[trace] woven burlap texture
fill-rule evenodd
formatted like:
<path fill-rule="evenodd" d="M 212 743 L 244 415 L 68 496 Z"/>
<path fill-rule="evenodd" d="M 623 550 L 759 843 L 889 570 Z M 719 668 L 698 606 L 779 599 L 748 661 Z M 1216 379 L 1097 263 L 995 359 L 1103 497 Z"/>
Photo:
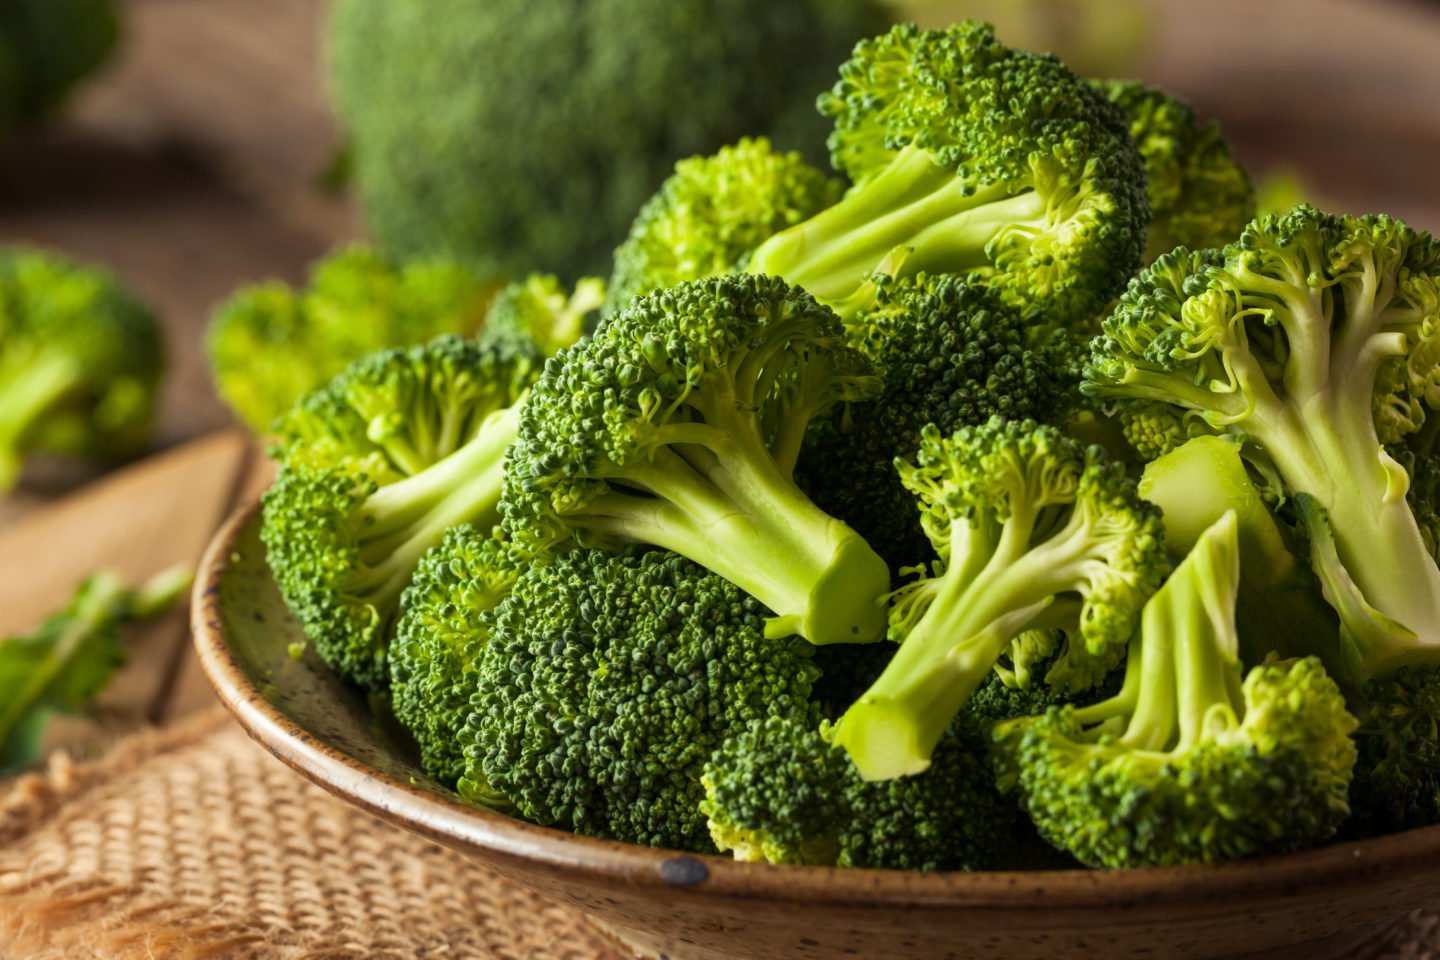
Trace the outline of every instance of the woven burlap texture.
<path fill-rule="evenodd" d="M 56 756 L 45 771 L 0 788 L 0 960 L 191 960 L 196 957 L 253 960 L 320 960 L 443 958 L 447 960 L 592 960 L 613 957 L 574 911 L 538 897 L 450 851 L 365 814 L 308 784 L 248 740 L 232 720 L 217 710 L 172 729 L 135 735 L 98 762 L 76 764 Z"/>

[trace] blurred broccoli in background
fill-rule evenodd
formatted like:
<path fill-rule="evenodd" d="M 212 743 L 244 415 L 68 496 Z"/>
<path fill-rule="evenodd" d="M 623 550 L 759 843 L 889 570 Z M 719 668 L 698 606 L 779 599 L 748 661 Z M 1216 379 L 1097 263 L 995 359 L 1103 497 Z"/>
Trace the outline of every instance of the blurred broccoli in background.
<path fill-rule="evenodd" d="M 105 61 L 115 46 L 119 33 L 118 15 L 112 0 L 8 0 L 0 5 L 0 131 L 17 123 L 35 121 L 56 110 L 75 85 Z"/>
<path fill-rule="evenodd" d="M 153 410 L 164 363 L 162 338 L 150 311 L 132 297 L 110 273 L 35 250 L 14 248 L 0 251 L 0 493 L 17 483 L 26 456 L 38 451 L 94 460 L 113 460 L 136 454 L 149 442 Z"/>
<path fill-rule="evenodd" d="M 833 83 L 834 70 L 860 38 L 885 30 L 889 18 L 873 0 L 429 0 L 339 0 L 329 27 L 329 61 L 334 97 L 354 152 L 354 182 L 373 234 L 386 250 L 402 256 L 450 254 L 497 273 L 518 274 L 540 267 L 568 278 L 604 269 L 637 210 L 684 156 L 708 153 L 745 135 L 770 135 L 780 148 L 800 148 L 816 161 L 822 158 L 826 125 L 814 109 L 814 95 Z"/>
<path fill-rule="evenodd" d="M 276 418 L 355 361 L 383 348 L 423 343 L 443 333 L 470 335 L 480 329 L 497 286 L 468 268 L 448 261 L 426 261 L 400 265 L 360 245 L 333 254 L 312 267 L 308 289 L 297 290 L 277 280 L 242 288 L 216 309 L 207 338 L 212 374 L 220 395 L 256 434 L 267 434 Z"/>

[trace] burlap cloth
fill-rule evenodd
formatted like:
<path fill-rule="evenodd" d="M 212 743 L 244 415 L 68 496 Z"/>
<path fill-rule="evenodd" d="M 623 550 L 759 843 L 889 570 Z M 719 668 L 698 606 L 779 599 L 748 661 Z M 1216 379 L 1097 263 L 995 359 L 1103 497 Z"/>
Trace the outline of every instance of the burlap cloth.
<path fill-rule="evenodd" d="M 331 960 L 441 958 L 448 960 L 591 960 L 615 957 L 572 910 L 540 898 L 439 846 L 383 823 L 311 786 L 255 745 L 218 709 L 170 730 L 141 734 L 124 742 L 102 760 L 79 765 L 57 756 L 45 771 L 0 788 L 0 960 L 197 960 Z M 1366 957 L 1440 960 L 1439 910 L 1418 914 Z"/>
<path fill-rule="evenodd" d="M 172 729 L 133 736 L 99 761 L 81 764 L 54 757 L 45 771 L 0 787 L 0 960 L 131 960 L 213 958 L 252 960 L 321 960 L 441 958 L 448 960 L 590 960 L 614 957 L 574 911 L 532 894 L 439 846 L 360 812 L 307 783 L 254 744 L 218 709 Z"/>

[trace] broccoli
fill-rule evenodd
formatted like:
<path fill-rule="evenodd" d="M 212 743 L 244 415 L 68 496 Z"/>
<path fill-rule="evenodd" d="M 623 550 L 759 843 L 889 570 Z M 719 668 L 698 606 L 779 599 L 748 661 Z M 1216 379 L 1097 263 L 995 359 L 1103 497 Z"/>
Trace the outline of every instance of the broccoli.
<path fill-rule="evenodd" d="M 123 458 L 140 452 L 149 442 L 156 397 L 165 361 L 161 334 L 150 311 L 133 298 L 110 273 L 37 251 L 13 248 L 0 253 L 0 494 L 17 483 L 25 459 L 31 452 L 48 452 L 102 461 Z"/>
<path fill-rule="evenodd" d="M 1440 243 L 1386 216 L 1332 216 L 1303 204 L 1287 214 L 1258 219 L 1225 249 L 1165 255 L 1134 281 L 1094 344 L 1083 388 L 1100 397 L 1134 400 L 1196 414 L 1211 430 L 1244 437 L 1243 455 L 1285 498 L 1284 514 L 1309 537 L 1311 562 L 1342 629 L 1317 635 L 1294 654 L 1316 653 L 1349 695 L 1362 724 L 1362 745 L 1378 729 L 1394 729 L 1393 744 L 1404 743 L 1440 722 L 1437 716 L 1377 709 L 1381 704 L 1426 704 L 1439 699 L 1423 692 L 1440 681 L 1440 568 L 1407 496 L 1411 480 L 1396 454 L 1424 447 L 1440 393 L 1436 390 L 1440 333 Z M 1434 775 L 1410 764 L 1424 755 L 1400 750 L 1385 765 L 1399 820 L 1440 819 L 1440 792 L 1426 787 L 1430 813 L 1419 816 L 1407 796 Z"/>
<path fill-rule="evenodd" d="M 1034 630 L 1066 630 L 1068 644 L 1057 672 L 1074 690 L 1092 686 L 1122 654 L 1141 607 L 1167 570 L 1159 512 L 1139 499 L 1119 464 L 1107 462 L 1098 447 L 1084 448 L 1052 427 L 997 418 L 946 437 L 931 425 L 923 430 L 915 464 L 897 463 L 905 486 L 919 497 L 924 528 L 940 557 L 933 572 L 895 591 L 889 633 L 902 644 L 882 675 L 838 722 L 836 736 L 867 780 L 886 780 L 923 772 L 940 737 L 1017 637 Z"/>
<path fill-rule="evenodd" d="M 582 278 L 568 295 L 555 275 L 533 274 L 522 281 L 511 283 L 502 289 L 491 304 L 483 327 L 475 338 L 484 347 L 496 347 L 512 353 L 528 351 L 537 345 L 544 357 L 553 356 L 562 348 L 572 344 L 592 331 L 597 312 L 605 300 L 605 283 L 597 278 Z"/>
<path fill-rule="evenodd" d="M 1068 707 L 1002 724 L 996 733 L 1002 784 L 1015 789 L 1043 836 L 1088 865 L 1109 868 L 1222 861 L 1261 853 L 1300 850 L 1331 837 L 1349 812 L 1347 796 L 1356 754 L 1350 735 L 1356 725 L 1339 690 L 1316 658 L 1266 662 L 1241 676 L 1234 612 L 1239 576 L 1238 522 L 1232 511 L 1210 528 L 1145 607 L 1140 631 L 1131 642 L 1123 687 L 1115 697 L 1084 708 Z"/>
<path fill-rule="evenodd" d="M 819 109 L 836 123 L 830 142 L 833 161 L 855 184 L 839 203 L 761 243 L 747 262 L 749 271 L 785 277 L 828 304 L 846 304 L 897 249 L 905 252 L 899 276 L 920 272 L 972 274 L 992 285 L 1006 301 L 1059 326 L 1084 322 L 1111 300 L 1140 265 L 1149 213 L 1142 160 L 1129 137 L 1123 113 L 1054 58 L 1012 50 L 999 43 L 988 25 L 967 21 L 944 30 L 923 31 L 907 24 L 858 45 L 833 91 L 820 97 Z"/>
<path fill-rule="evenodd" d="M 656 194 L 641 208 L 624 243 L 617 249 L 605 314 L 622 311 L 632 298 L 683 282 L 740 271 L 750 251 L 780 230 L 791 227 L 839 201 L 844 185 L 805 162 L 798 152 L 778 152 L 764 138 L 744 139 L 711 155 L 681 160 Z"/>
<path fill-rule="evenodd" d="M 0 637 L 0 778 L 17 772 L 40 757 L 44 729 L 51 713 L 77 713 L 109 683 L 127 655 L 118 630 L 123 623 L 159 615 L 183 595 L 192 578 L 187 568 L 172 568 L 157 575 L 137 589 L 128 588 L 118 575 L 105 570 L 85 578 L 64 608 L 52 615 L 29 634 Z"/>
<path fill-rule="evenodd" d="M 56 111 L 77 84 L 106 61 L 116 45 L 119 35 L 119 17 L 113 0 L 9 0 L 0 6 L 0 131 L 14 122 L 39 120 Z"/>
<path fill-rule="evenodd" d="M 606 320 L 595 334 L 547 362 L 522 411 L 519 436 L 506 461 L 502 510 L 507 531 L 524 546 L 575 535 L 588 545 L 651 544 L 681 553 L 743 588 L 776 613 L 766 629 L 774 637 L 796 632 L 815 643 L 874 641 L 884 632 L 884 613 L 878 599 L 889 587 L 889 568 L 853 530 L 818 509 L 791 480 L 804 433 L 810 421 L 833 405 L 874 396 L 879 385 L 861 356 L 845 347 L 839 320 L 805 292 L 772 278 L 739 275 L 694 281 L 635 300 L 627 310 Z"/>
<path fill-rule="evenodd" d="M 326 257 L 312 267 L 308 289 L 298 291 L 277 280 L 242 288 L 216 308 L 206 339 L 213 379 L 222 398 L 257 435 L 267 435 L 275 420 L 310 392 L 320 388 L 352 363 L 383 348 L 417 345 L 445 333 L 471 335 L 479 329 L 497 285 L 467 267 L 439 260 L 399 265 L 362 246 L 354 246 Z"/>
<path fill-rule="evenodd" d="M 703 794 L 700 779 L 706 759 L 727 736 L 767 717 L 807 712 L 816 670 L 809 645 L 796 636 L 777 640 L 765 637 L 766 609 L 732 583 L 668 551 L 633 547 L 619 554 L 581 548 L 525 568 L 506 599 L 479 619 L 490 638 L 479 653 L 470 724 L 465 733 L 466 781 L 487 783 L 513 801 L 523 815 L 539 823 L 564 826 L 585 834 L 684 850 L 713 851 L 699 807 Z"/>
<path fill-rule="evenodd" d="M 1195 249 L 1219 246 L 1235 238 L 1255 216 L 1255 193 L 1246 170 L 1235 161 L 1216 123 L 1201 124 L 1189 105 L 1156 89 L 1135 81 L 1093 81 L 1101 92 L 1124 110 L 1130 121 L 1130 133 L 1144 161 L 1152 218 L 1148 233 L 1146 257 L 1147 263 L 1179 246 Z"/>
<path fill-rule="evenodd" d="M 527 564 L 538 562 L 494 531 L 488 532 L 466 523 L 447 530 L 441 542 L 425 553 L 401 599 L 401 613 L 389 654 L 393 713 L 415 736 L 425 771 L 451 787 L 461 781 L 466 769 L 459 738 L 467 723 L 479 655 L 490 636 L 479 618 L 507 596 Z M 509 802 L 472 776 L 466 783 L 465 798 L 482 805 L 505 810 Z"/>
<path fill-rule="evenodd" d="M 509 356 L 447 334 L 422 346 L 382 351 L 355 364 L 289 412 L 277 423 L 279 476 L 264 497 L 262 536 L 270 566 L 286 601 L 324 661 L 346 679 L 370 690 L 384 689 L 388 681 L 386 653 L 399 602 L 423 554 L 451 527 L 470 522 L 486 530 L 497 522 L 503 458 L 519 423 L 519 404 L 539 363 L 537 357 Z"/>
<path fill-rule="evenodd" d="M 797 481 L 821 509 L 852 525 L 892 566 L 915 565 L 930 556 L 929 542 L 922 531 L 913 495 L 904 488 L 894 467 L 895 458 L 914 458 L 923 426 L 933 422 L 943 434 L 983 423 L 992 416 L 1058 422 L 1074 389 L 1066 346 L 1058 341 L 1027 345 L 1032 324 L 987 288 L 963 277 L 924 275 L 880 286 L 877 303 L 851 323 L 851 341 L 870 358 L 885 387 L 881 401 L 838 410 L 812 430 L 797 469 Z"/>
<path fill-rule="evenodd" d="M 820 148 L 825 132 L 813 99 L 857 40 L 889 25 L 883 6 L 870 0 L 467 0 L 345 0 L 336 6 L 329 27 L 329 70 L 339 113 L 353 148 L 355 185 L 370 228 L 386 250 L 404 256 L 451 254 L 498 274 L 515 275 L 540 267 L 570 279 L 605 269 L 631 218 L 680 158 L 707 153 L 742 136 L 770 134 L 790 149 Z"/>

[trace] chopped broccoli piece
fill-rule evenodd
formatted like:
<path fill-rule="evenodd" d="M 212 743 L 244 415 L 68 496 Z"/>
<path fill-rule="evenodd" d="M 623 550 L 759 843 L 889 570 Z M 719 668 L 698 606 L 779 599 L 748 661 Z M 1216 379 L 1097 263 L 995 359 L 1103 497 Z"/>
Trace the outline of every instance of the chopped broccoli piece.
<path fill-rule="evenodd" d="M 635 297 L 683 282 L 740 271 L 750 251 L 774 234 L 812 216 L 841 199 L 843 184 L 805 162 L 798 152 L 778 152 L 764 138 L 744 139 L 712 155 L 681 160 L 656 194 L 641 209 L 624 243 L 617 249 L 605 314 L 620 312 Z"/>
<path fill-rule="evenodd" d="M 597 312 L 605 300 L 605 282 L 597 278 L 582 278 L 568 294 L 554 275 L 533 274 L 523 281 L 509 284 L 498 293 L 490 307 L 484 326 L 475 339 L 484 347 L 494 347 L 513 353 L 526 353 L 537 346 L 544 357 L 553 356 L 562 348 L 573 344 L 593 329 Z"/>
<path fill-rule="evenodd" d="M 162 337 L 150 311 L 130 296 L 112 274 L 72 263 L 54 255 L 25 249 L 0 251 L 0 494 L 17 483 L 26 456 L 37 451 L 105 461 L 135 455 L 148 444 L 164 356 Z"/>
<path fill-rule="evenodd" d="M 486 530 L 497 522 L 504 454 L 516 435 L 520 402 L 539 362 L 499 354 L 453 336 L 442 336 L 423 346 L 382 351 L 355 364 L 289 412 L 277 425 L 279 475 L 265 496 L 262 535 L 270 565 L 284 597 L 323 660 L 347 680 L 374 691 L 388 684 L 386 653 L 401 597 L 424 553 L 440 541 L 448 528 L 469 522 Z"/>
<path fill-rule="evenodd" d="M 268 435 L 275 420 L 311 392 L 318 389 L 351 364 L 381 349 L 421 344 L 447 332 L 468 336 L 480 328 L 497 284 L 467 267 L 441 260 L 397 264 L 364 247 L 354 245 L 313 265 L 308 288 L 299 291 L 275 280 L 243 288 L 215 309 L 206 340 L 213 377 L 221 397 L 257 435 Z"/>
<path fill-rule="evenodd" d="M 1316 658 L 1262 664 L 1242 678 L 1234 616 L 1239 574 L 1238 525 L 1233 511 L 1214 524 L 1145 607 L 1141 628 L 1130 647 L 1123 687 L 1117 696 L 1084 708 L 1069 707 L 1002 724 L 997 733 L 1002 784 L 1015 789 L 1043 836 L 1090 866 L 1110 868 L 1211 862 L 1309 847 L 1332 836 L 1349 812 L 1347 795 L 1356 755 L 1350 736 L 1356 725 L 1339 690 Z"/>
<path fill-rule="evenodd" d="M 648 543 L 675 551 L 736 583 L 776 613 L 767 630 L 777 638 L 795 631 L 815 643 L 875 641 L 885 630 L 880 596 L 889 588 L 889 568 L 853 530 L 818 509 L 790 479 L 807 425 L 833 405 L 874 396 L 879 386 L 861 355 L 845 347 L 838 318 L 806 293 L 773 278 L 738 275 L 689 283 L 634 301 L 626 311 L 606 320 L 595 334 L 550 360 L 522 410 L 519 438 L 506 461 L 502 510 L 507 531 L 520 543 L 534 546 L 575 535 L 588 544 Z"/>
<path fill-rule="evenodd" d="M 902 644 L 882 675 L 839 721 L 836 737 L 867 780 L 885 780 L 924 772 L 939 738 L 1018 636 L 1034 629 L 1064 629 L 1069 636 L 1060 671 L 1075 690 L 1094 684 L 1122 655 L 1138 613 L 1167 570 L 1159 512 L 1139 499 L 1119 464 L 1107 463 L 1099 448 L 1085 449 L 1052 427 L 993 418 L 982 426 L 963 428 L 946 438 L 931 426 L 923 431 L 915 465 L 898 463 L 904 483 L 920 500 L 922 523 L 940 558 L 933 572 L 895 591 L 889 633 Z"/>
<path fill-rule="evenodd" d="M 1101 92 L 1124 110 L 1130 121 L 1130 133 L 1144 161 L 1152 218 L 1148 232 L 1146 259 L 1147 263 L 1181 245 L 1194 250 L 1218 246 L 1233 240 L 1255 216 L 1255 194 L 1248 175 L 1232 155 L 1216 123 L 1201 124 L 1189 104 L 1135 81 L 1093 81 Z"/>
<path fill-rule="evenodd" d="M 491 639 L 480 652 L 473 718 L 465 736 L 468 781 L 483 781 L 510 798 L 527 818 L 589 835 L 694 851 L 713 851 L 699 807 L 704 762 L 726 737 L 768 717 L 811 711 L 809 697 L 816 674 L 809 645 L 796 636 L 777 640 L 765 637 L 765 608 L 728 581 L 668 551 L 634 548 L 620 554 L 577 548 L 522 572 L 509 597 L 480 619 Z"/>
<path fill-rule="evenodd" d="M 635 212 L 681 158 L 712 151 L 745 135 L 771 135 L 787 149 L 805 149 L 818 161 L 825 128 L 814 110 L 814 97 L 858 39 L 884 29 L 890 21 L 884 7 L 868 0 L 541 0 L 344 0 L 335 6 L 329 29 L 330 72 L 339 114 L 353 144 L 355 185 L 371 231 L 386 250 L 402 256 L 450 254 L 500 274 L 515 275 L 540 267 L 568 279 L 605 269 Z"/>
<path fill-rule="evenodd" d="M 844 304 L 862 291 L 868 277 L 899 250 L 905 252 L 899 276 L 923 272 L 974 275 L 992 285 L 1006 301 L 1061 326 L 1084 322 L 1110 301 L 1140 264 L 1149 215 L 1142 161 L 1127 133 L 1123 113 L 1054 58 L 1015 51 L 998 42 L 988 25 L 967 21 L 944 30 L 922 30 L 907 24 L 859 44 L 832 92 L 821 96 L 819 109 L 836 123 L 830 142 L 833 163 L 856 183 L 840 202 L 763 242 L 750 257 L 747 270 L 785 277 L 829 304 Z"/>

